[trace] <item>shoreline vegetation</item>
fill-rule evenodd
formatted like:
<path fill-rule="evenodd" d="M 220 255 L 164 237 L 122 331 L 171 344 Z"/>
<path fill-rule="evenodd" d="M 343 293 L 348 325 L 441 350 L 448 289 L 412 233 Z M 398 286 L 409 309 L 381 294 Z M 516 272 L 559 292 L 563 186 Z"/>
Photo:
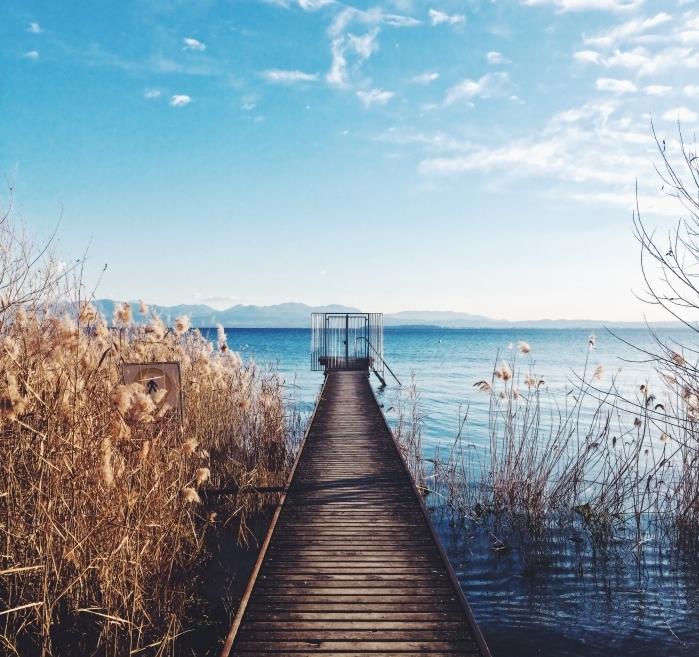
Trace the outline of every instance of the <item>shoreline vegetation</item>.
<path fill-rule="evenodd" d="M 215 347 L 181 316 L 169 328 L 155 313 L 139 308 L 147 323 L 134 324 L 130 305 L 119 304 L 109 325 L 91 303 L 82 300 L 79 271 L 62 271 L 47 248 L 35 249 L 8 211 L 0 219 L 0 604 L 0 653 L 25 657 L 75 654 L 136 655 L 170 655 L 196 587 L 198 573 L 207 557 L 206 536 L 224 527 L 237 533 L 239 541 L 255 540 L 249 525 L 277 496 L 248 494 L 252 487 L 283 485 L 295 451 L 299 424 L 284 405 L 282 384 L 275 372 L 247 362 L 228 349 L 223 330 Z M 174 361 L 180 363 L 183 418 L 164 402 L 164 390 L 150 396 L 141 383 L 123 384 L 121 363 Z M 238 494 L 227 496 L 211 511 L 201 502 L 207 487 L 238 486 Z"/>
<path fill-rule="evenodd" d="M 470 441 L 469 406 L 459 409 L 458 428 L 452 440 L 438 444 L 432 458 L 426 459 L 421 449 L 423 416 L 416 380 L 397 396 L 393 425 L 414 478 L 430 501 L 432 510 L 449 513 L 453 525 L 468 529 L 481 528 L 490 535 L 492 548 L 496 551 L 535 545 L 545 548 L 547 541 L 564 529 L 581 536 L 600 553 L 616 548 L 629 549 L 639 558 L 646 547 L 664 551 L 670 548 L 696 549 L 699 533 L 699 443 L 696 432 L 699 419 L 699 400 L 691 388 L 678 382 L 677 373 L 659 371 L 654 383 L 642 382 L 635 397 L 630 399 L 600 365 L 590 368 L 588 353 L 580 379 L 569 387 L 566 394 L 553 393 L 535 372 L 530 344 L 521 342 L 508 359 L 496 361 L 491 379 L 474 382 L 474 388 L 489 398 L 487 445 L 482 446 Z M 684 357 L 673 351 L 675 367 L 688 367 Z M 594 339 L 590 337 L 590 353 L 594 348 Z"/>
<path fill-rule="evenodd" d="M 579 372 L 563 394 L 554 394 L 536 371 L 532 346 L 524 341 L 512 346 L 511 355 L 502 360 L 498 354 L 491 375 L 472 384 L 479 393 L 489 395 L 488 442 L 482 450 L 469 440 L 469 405 L 459 411 L 458 428 L 452 441 L 439 446 L 432 460 L 426 463 L 419 448 L 422 417 L 415 379 L 404 397 L 397 400 L 396 433 L 401 437 L 414 476 L 436 500 L 433 505 L 451 514 L 452 525 L 486 530 L 493 550 L 531 549 L 534 562 L 562 528 L 577 540 L 583 538 L 597 555 L 618 548 L 630 550 L 639 561 L 647 548 L 666 554 L 679 548 L 694 553 L 699 547 L 699 349 L 672 336 L 662 337 L 649 325 L 650 347 L 643 348 L 615 337 L 636 350 L 638 361 L 647 364 L 649 379 L 640 382 L 632 395 L 600 366 L 592 367 L 589 357 L 596 347 L 594 334 L 589 337 L 587 355 Z M 685 144 L 680 127 L 674 154 L 655 137 L 664 168 L 659 172 L 663 191 L 676 199 L 684 217 L 661 238 L 644 223 L 638 205 L 633 214 L 634 234 L 639 244 L 644 302 L 660 308 L 679 325 L 699 336 L 699 283 L 696 272 L 699 261 L 699 162 L 695 145 Z"/>

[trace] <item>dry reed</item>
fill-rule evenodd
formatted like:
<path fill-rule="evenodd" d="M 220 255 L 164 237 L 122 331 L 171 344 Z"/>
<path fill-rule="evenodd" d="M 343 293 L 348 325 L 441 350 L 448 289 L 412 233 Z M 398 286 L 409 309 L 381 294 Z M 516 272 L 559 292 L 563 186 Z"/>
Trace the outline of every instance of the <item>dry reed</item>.
<path fill-rule="evenodd" d="M 528 535 L 541 538 L 552 525 L 581 526 L 596 545 L 606 547 L 622 540 L 634 546 L 674 543 L 684 535 L 695 535 L 699 524 L 699 454 L 692 400 L 685 388 L 671 376 L 658 377 L 658 398 L 646 383 L 641 384 L 635 397 L 624 396 L 614 377 L 603 387 L 603 368 L 590 366 L 588 356 L 579 381 L 565 392 L 552 392 L 533 369 L 533 361 L 513 358 L 496 366 L 490 381 L 477 381 L 474 387 L 489 395 L 488 442 L 480 446 L 470 440 L 469 409 L 459 418 L 457 435 L 451 444 L 438 446 L 428 479 L 439 505 L 449 507 L 461 519 L 512 530 L 526 528 Z"/>
<path fill-rule="evenodd" d="M 7 212 L 0 221 L 0 535 L 0 653 L 9 655 L 108 654 L 168 654 L 178 633 L 202 550 L 207 513 L 200 500 L 207 486 L 259 486 L 283 484 L 292 454 L 280 380 L 252 363 L 245 366 L 220 338 L 217 349 L 181 316 L 171 331 L 153 314 L 145 325 L 134 325 L 129 304 L 118 305 L 111 327 L 89 302 L 65 303 L 66 293 L 83 287 L 70 285 L 46 251 L 32 249 Z M 177 361 L 182 373 L 183 420 L 159 395 L 149 395 L 140 384 L 124 385 L 121 379 L 122 362 Z M 241 494 L 233 500 L 223 522 L 234 516 L 244 532 L 246 515 L 262 503 L 257 496 Z"/>

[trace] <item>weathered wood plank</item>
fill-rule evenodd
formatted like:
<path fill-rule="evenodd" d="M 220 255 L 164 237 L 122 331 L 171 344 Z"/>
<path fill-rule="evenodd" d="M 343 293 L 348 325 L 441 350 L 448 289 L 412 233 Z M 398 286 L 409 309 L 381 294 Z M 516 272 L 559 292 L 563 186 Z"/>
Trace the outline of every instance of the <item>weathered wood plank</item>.
<path fill-rule="evenodd" d="M 466 656 L 489 655 L 453 574 L 434 535 L 420 499 L 363 372 L 329 372 L 286 493 L 282 499 L 252 580 L 228 641 L 234 655 L 332 655 L 336 657 L 375 655 Z"/>

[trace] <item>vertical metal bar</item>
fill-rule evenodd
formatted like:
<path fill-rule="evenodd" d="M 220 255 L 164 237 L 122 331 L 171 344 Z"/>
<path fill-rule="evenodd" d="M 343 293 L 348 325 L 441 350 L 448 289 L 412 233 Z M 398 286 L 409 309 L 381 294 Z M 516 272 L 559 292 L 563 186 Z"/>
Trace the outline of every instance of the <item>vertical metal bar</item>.
<path fill-rule="evenodd" d="M 345 314 L 345 368 L 347 369 L 349 366 L 349 314 Z"/>

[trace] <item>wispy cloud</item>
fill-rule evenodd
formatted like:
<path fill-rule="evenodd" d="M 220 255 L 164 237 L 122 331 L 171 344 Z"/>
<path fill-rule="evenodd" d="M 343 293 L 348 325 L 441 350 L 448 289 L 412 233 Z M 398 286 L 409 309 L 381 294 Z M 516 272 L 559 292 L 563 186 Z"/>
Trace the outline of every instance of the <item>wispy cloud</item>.
<path fill-rule="evenodd" d="M 348 34 L 347 39 L 348 47 L 356 53 L 363 60 L 368 59 L 372 54 L 378 50 L 377 36 L 379 32 L 379 28 L 375 28 L 364 35 L 358 36 L 352 34 Z"/>
<path fill-rule="evenodd" d="M 26 29 L 27 32 L 33 34 L 39 34 L 43 32 L 43 30 L 38 22 L 30 22 Z"/>
<path fill-rule="evenodd" d="M 394 14 L 383 14 L 382 21 L 386 25 L 394 27 L 415 27 L 421 25 L 421 21 L 413 17 Z"/>
<path fill-rule="evenodd" d="M 684 86 L 683 92 L 686 96 L 693 97 L 699 97 L 699 85 L 691 84 Z"/>
<path fill-rule="evenodd" d="M 379 27 L 375 27 L 365 34 L 358 36 L 351 33 L 343 34 L 334 38 L 331 45 L 332 62 L 330 70 L 326 76 L 328 83 L 341 87 L 349 86 L 348 71 L 348 56 L 354 56 L 358 65 L 370 58 L 372 54 L 378 50 L 378 44 L 377 37 L 380 31 Z"/>
<path fill-rule="evenodd" d="M 601 78 L 596 80 L 596 88 L 599 90 L 618 94 L 635 93 L 637 90 L 637 86 L 631 80 L 608 78 Z"/>
<path fill-rule="evenodd" d="M 665 85 L 648 85 L 643 88 L 643 90 L 647 95 L 656 96 L 663 96 L 667 95 L 672 92 L 672 87 Z"/>
<path fill-rule="evenodd" d="M 185 37 L 183 40 L 184 45 L 183 50 L 191 50 L 195 51 L 202 52 L 206 49 L 206 45 L 200 41 L 195 38 L 191 37 Z"/>
<path fill-rule="evenodd" d="M 510 63 L 510 60 L 504 57 L 502 53 L 495 51 L 491 51 L 486 54 L 486 59 L 489 64 L 497 65 Z"/>
<path fill-rule="evenodd" d="M 144 92 L 144 98 L 149 99 L 155 99 L 160 98 L 162 94 L 160 90 L 156 89 L 146 89 Z"/>
<path fill-rule="evenodd" d="M 22 56 L 24 59 L 33 60 L 37 60 L 39 57 L 39 52 L 35 50 L 31 50 L 24 53 Z"/>
<path fill-rule="evenodd" d="M 345 39 L 339 37 L 332 40 L 331 49 L 332 62 L 330 69 L 326 75 L 326 81 L 330 84 L 339 87 L 345 87 L 348 85 L 347 64 L 347 59 L 345 55 Z"/>
<path fill-rule="evenodd" d="M 668 23 L 672 20 L 672 16 L 664 11 L 653 16 L 645 18 L 641 17 L 632 19 L 599 34 L 592 36 L 585 36 L 583 40 L 586 45 L 596 48 L 612 48 L 617 46 L 623 42 L 659 26 Z"/>
<path fill-rule="evenodd" d="M 574 52 L 573 56 L 575 60 L 583 63 L 600 64 L 602 63 L 602 57 L 599 52 L 588 50 Z"/>
<path fill-rule="evenodd" d="M 466 21 L 466 16 L 461 14 L 455 14 L 451 15 L 447 13 L 434 9 L 430 9 L 428 13 L 433 26 L 445 24 L 456 26 L 457 25 L 463 25 Z"/>
<path fill-rule="evenodd" d="M 528 6 L 550 6 L 561 12 L 574 11 L 587 11 L 596 10 L 600 11 L 623 12 L 631 11 L 639 7 L 643 4 L 644 0 L 521 0 L 521 3 Z"/>
<path fill-rule="evenodd" d="M 685 123 L 696 123 L 699 116 L 696 112 L 686 107 L 683 106 L 672 109 L 666 111 L 662 116 L 663 120 Z"/>
<path fill-rule="evenodd" d="M 387 104 L 394 96 L 394 92 L 374 88 L 368 91 L 360 90 L 356 93 L 359 99 L 366 108 L 376 105 L 382 106 Z"/>
<path fill-rule="evenodd" d="M 253 94 L 249 94 L 242 97 L 240 104 L 240 108 L 244 111 L 250 111 L 254 110 L 257 106 L 259 99 L 257 95 Z"/>
<path fill-rule="evenodd" d="M 304 82 L 313 82 L 318 80 L 318 73 L 308 73 L 297 70 L 268 69 L 261 73 L 262 77 L 267 81 L 272 83 L 289 84 Z"/>
<path fill-rule="evenodd" d="M 298 0 L 298 5 L 303 9 L 307 11 L 315 11 L 323 7 L 330 5 L 335 4 L 334 0 Z"/>
<path fill-rule="evenodd" d="M 455 140 L 441 134 L 437 140 L 423 134 L 405 142 L 424 146 L 430 153 L 419 162 L 419 173 L 429 177 L 453 176 L 475 172 L 524 177 L 538 177 L 546 180 L 547 188 L 568 198 L 580 200 L 584 197 L 601 204 L 618 206 L 624 198 L 624 203 L 635 194 L 636 179 L 655 181 L 649 149 L 654 144 L 647 122 L 633 119 L 623 111 L 625 104 L 615 97 L 582 105 L 554 115 L 543 129 L 527 137 L 489 144 Z M 686 120 L 698 118 L 685 108 L 678 108 L 668 113 L 676 122 L 678 115 Z M 655 187 L 651 184 L 639 188 L 640 194 L 651 196 Z M 660 213 L 660 206 L 648 206 Z M 388 136 L 404 139 L 401 134 Z"/>
<path fill-rule="evenodd" d="M 423 72 L 425 73 L 418 74 L 414 76 L 410 79 L 412 83 L 424 85 L 436 81 L 439 77 L 439 73 L 435 72 Z"/>
<path fill-rule="evenodd" d="M 182 107 L 187 105 L 191 103 L 192 99 L 189 95 L 183 94 L 175 94 L 177 95 L 172 95 L 169 102 L 170 106 L 175 107 Z"/>
<path fill-rule="evenodd" d="M 445 105 L 451 105 L 458 102 L 470 102 L 478 97 L 487 98 L 500 91 L 504 85 L 508 82 L 509 78 L 506 73 L 488 73 L 477 80 L 467 79 L 452 87 L 446 92 Z"/>
<path fill-rule="evenodd" d="M 330 26 L 328 31 L 331 36 L 339 36 L 344 32 L 353 24 L 359 24 L 369 27 L 382 25 L 399 28 L 406 28 L 415 27 L 421 24 L 419 20 L 409 16 L 387 13 L 379 8 L 375 8 L 363 10 L 352 7 L 345 7 L 343 10 L 336 14 Z"/>
<path fill-rule="evenodd" d="M 573 54 L 576 60 L 583 62 L 600 65 L 606 68 L 623 68 L 633 71 L 640 76 L 649 76 L 680 68 L 699 69 L 699 54 L 690 48 L 670 47 L 654 53 L 643 47 L 640 47 L 624 51 L 616 49 L 609 55 L 604 55 L 591 51 L 579 51 Z"/>
<path fill-rule="evenodd" d="M 419 171 L 426 175 L 452 175 L 475 171 L 488 172 L 500 170 L 515 175 L 544 176 L 567 183 L 612 185 L 617 187 L 621 185 L 631 186 L 634 182 L 633 172 L 645 170 L 648 165 L 646 160 L 617 151 L 585 150 L 585 135 L 574 130 L 561 133 L 551 134 L 542 139 L 529 139 L 517 140 L 506 145 L 494 148 L 479 148 L 467 155 L 424 159 L 420 164 Z"/>
<path fill-rule="evenodd" d="M 377 7 L 365 10 L 347 6 L 335 14 L 328 30 L 330 41 L 331 64 L 326 76 L 326 81 L 333 86 L 346 89 L 351 88 L 350 78 L 360 70 L 364 62 L 379 49 L 378 36 L 382 28 L 411 28 L 422 24 L 419 20 L 410 16 L 388 13 Z M 363 27 L 369 30 L 362 34 L 357 34 L 356 27 Z M 354 27 L 354 31 L 349 30 Z"/>
<path fill-rule="evenodd" d="M 692 11 L 674 15 L 664 11 L 648 16 L 637 16 L 593 35 L 585 34 L 582 40 L 586 47 L 574 53 L 574 57 L 577 61 L 610 69 L 621 68 L 632 72 L 639 77 L 673 73 L 686 69 L 693 70 L 699 68 L 699 52 L 695 49 L 699 44 L 699 14 Z"/>

